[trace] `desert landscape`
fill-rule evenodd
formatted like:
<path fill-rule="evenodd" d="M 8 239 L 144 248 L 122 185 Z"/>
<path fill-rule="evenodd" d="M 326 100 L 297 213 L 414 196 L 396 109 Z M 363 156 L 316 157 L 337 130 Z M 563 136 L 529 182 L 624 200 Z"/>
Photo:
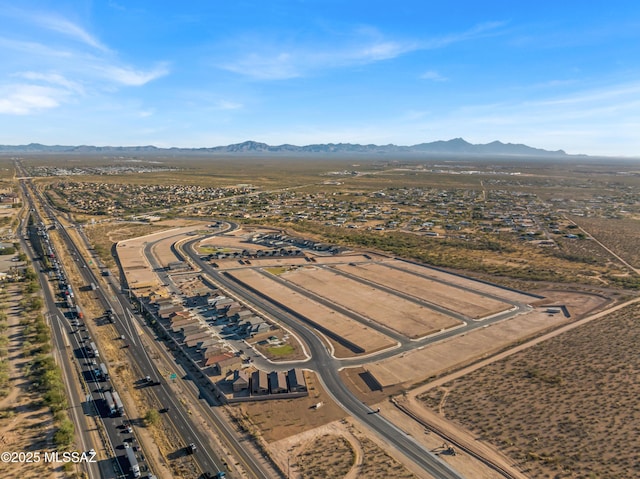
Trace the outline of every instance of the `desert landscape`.
<path fill-rule="evenodd" d="M 626 478 L 636 475 L 640 453 L 640 443 L 636 440 L 640 413 L 636 400 L 639 363 L 636 355 L 630 354 L 639 338 L 640 331 L 637 320 L 640 308 L 636 302 L 587 325 L 580 327 L 459 378 L 433 388 L 419 396 L 425 406 L 467 429 L 482 440 L 492 444 L 509 456 L 528 477 L 591 477 Z"/>

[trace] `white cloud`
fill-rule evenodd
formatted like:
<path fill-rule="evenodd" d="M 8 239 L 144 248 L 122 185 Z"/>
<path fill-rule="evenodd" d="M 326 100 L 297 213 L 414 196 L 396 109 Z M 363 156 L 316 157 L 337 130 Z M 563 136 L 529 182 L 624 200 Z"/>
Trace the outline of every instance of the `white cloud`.
<path fill-rule="evenodd" d="M 480 38 L 488 36 L 497 35 L 501 33 L 500 28 L 506 25 L 507 22 L 497 21 L 495 22 L 488 22 L 476 25 L 468 30 L 461 32 L 454 33 L 440 37 L 433 38 L 422 43 L 422 48 L 427 49 L 433 49 L 442 48 L 454 43 Z"/>
<path fill-rule="evenodd" d="M 0 37 L 0 47 L 6 52 L 6 50 L 13 50 L 28 55 L 36 55 L 44 58 L 48 58 L 52 57 L 57 58 L 68 58 L 73 56 L 71 51 L 60 49 L 55 49 L 38 42 L 29 42 L 16 40 L 4 37 Z"/>
<path fill-rule="evenodd" d="M 224 100 L 220 100 L 217 105 L 218 109 L 223 110 L 235 110 L 243 108 L 244 105 L 240 103 Z"/>
<path fill-rule="evenodd" d="M 57 107 L 60 103 L 61 98 L 65 98 L 68 94 L 66 91 L 50 87 L 26 84 L 16 84 L 0 87 L 0 113 L 4 114 L 19 115 L 25 115 L 40 111 Z"/>
<path fill-rule="evenodd" d="M 45 28 L 55 32 L 61 33 L 78 41 L 92 47 L 104 52 L 108 52 L 109 48 L 80 26 L 66 19 L 56 15 L 46 14 L 41 14 L 37 15 L 29 15 L 28 17 L 35 23 Z"/>
<path fill-rule="evenodd" d="M 282 52 L 275 54 L 260 54 L 252 53 L 245 57 L 234 62 L 223 65 L 221 66 L 226 70 L 260 80 L 278 80 L 299 77 L 301 73 L 292 54 Z"/>
<path fill-rule="evenodd" d="M 220 68 L 259 80 L 277 80 L 294 78 L 306 75 L 314 71 L 330 68 L 340 68 L 355 65 L 363 65 L 393 59 L 414 51 L 444 48 L 450 44 L 496 33 L 502 22 L 496 22 L 479 25 L 467 31 L 425 40 L 390 39 L 373 28 L 359 28 L 355 31 L 340 38 L 337 46 L 333 47 L 320 46 L 311 42 L 274 42 L 264 38 L 236 39 L 230 43 L 229 50 L 240 50 L 235 60 L 219 63 Z"/>
<path fill-rule="evenodd" d="M 347 58 L 351 57 L 352 59 L 368 62 L 373 62 L 396 58 L 397 57 L 403 54 L 416 49 L 417 45 L 413 43 L 405 43 L 390 41 L 385 41 L 369 45 L 354 55 L 346 55 Z"/>
<path fill-rule="evenodd" d="M 82 94 L 84 90 L 83 86 L 78 82 L 72 81 L 57 73 L 45 73 L 29 71 L 16 74 L 16 76 L 30 81 L 53 85 L 61 86 L 70 91 Z"/>
<path fill-rule="evenodd" d="M 168 74 L 169 72 L 168 68 L 164 63 L 151 70 L 147 71 L 136 70 L 128 66 L 106 65 L 96 65 L 95 69 L 103 74 L 105 78 L 122 85 L 131 86 L 141 86 L 152 81 Z"/>

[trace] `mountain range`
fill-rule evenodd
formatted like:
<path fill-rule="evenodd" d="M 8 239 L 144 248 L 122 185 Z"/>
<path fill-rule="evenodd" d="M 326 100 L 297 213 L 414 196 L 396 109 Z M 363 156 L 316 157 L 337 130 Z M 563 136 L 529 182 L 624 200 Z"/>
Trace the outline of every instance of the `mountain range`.
<path fill-rule="evenodd" d="M 489 155 L 539 157 L 560 157 L 569 156 L 564 150 L 551 151 L 532 147 L 522 144 L 503 143 L 499 141 L 483 144 L 471 144 L 460 137 L 446 141 L 437 141 L 409 146 L 402 146 L 391 144 L 386 145 L 338 143 L 316 144 L 301 146 L 286 144 L 274 146 L 259 142 L 249 141 L 230 145 L 205 148 L 161 148 L 153 146 L 81 146 L 44 145 L 36 143 L 25 145 L 0 145 L 0 153 L 45 154 L 150 154 L 188 155 L 192 154 L 252 156 L 257 155 L 330 155 L 334 156 L 347 155 L 427 155 L 485 156 Z"/>

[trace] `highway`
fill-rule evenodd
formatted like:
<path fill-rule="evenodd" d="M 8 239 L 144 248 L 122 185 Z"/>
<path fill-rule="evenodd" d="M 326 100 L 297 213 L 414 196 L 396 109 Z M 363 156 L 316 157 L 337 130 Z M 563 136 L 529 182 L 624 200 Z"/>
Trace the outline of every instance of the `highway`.
<path fill-rule="evenodd" d="M 193 456 L 201 471 L 219 471 L 224 467 L 221 461 L 210 448 L 208 439 L 201 433 L 185 411 L 181 403 L 175 399 L 173 392 L 162 380 L 158 386 L 146 386 L 162 407 L 169 410 L 165 413 L 181 437 L 183 442 L 176 445 L 176 454 L 186 454 L 184 447 L 192 442 L 200 446 Z M 126 339 L 113 339 L 129 346 L 126 352 L 132 368 L 138 372 L 140 379 L 147 376 L 160 379 L 161 375 L 152 362 L 140 338 L 135 320 L 135 314 L 131 307 L 127 297 L 119 292 L 115 293 L 117 309 L 110 299 L 101 289 L 95 292 L 105 308 L 113 310 L 115 314 L 115 327 L 119 336 Z M 100 405 L 102 418 L 119 463 L 124 471 L 128 471 L 129 467 L 125 452 L 124 442 L 134 442 L 134 436 L 125 434 L 126 430 L 122 425 L 124 418 L 118 417 L 111 417 L 105 407 L 104 393 L 103 388 L 96 384 L 96 389 L 92 390 L 96 404 Z M 59 228 L 63 241 L 77 264 L 85 284 L 100 284 L 84 257 L 80 253 L 64 228 Z M 134 385 L 114 384 L 116 390 Z M 134 426 L 141 421 L 136 418 L 131 418 Z M 85 374 L 92 375 L 91 371 L 85 371 Z M 84 327 L 79 333 L 84 335 Z M 83 348 L 79 347 L 79 351 L 84 352 Z M 83 344 L 90 342 L 85 339 Z M 75 340 L 80 335 L 74 335 Z M 86 359 L 87 364 L 91 361 Z"/>
<path fill-rule="evenodd" d="M 117 335 L 125 338 L 123 344 L 127 345 L 126 351 L 131 367 L 138 372 L 140 379 L 147 376 L 158 379 L 160 384 L 153 386 L 142 386 L 155 397 L 155 401 L 166 411 L 162 414 L 167 417 L 183 441 L 176 446 L 175 454 L 180 455 L 185 453 L 185 446 L 191 443 L 197 444 L 197 452 L 191 456 L 198 465 L 200 472 L 214 473 L 226 470 L 225 463 L 213 449 L 208 436 L 186 411 L 184 406 L 176 397 L 172 389 L 151 359 L 141 336 L 146 334 L 150 341 L 155 341 L 155 335 L 132 306 L 128 296 L 111 275 L 107 279 L 112 291 L 106 291 L 99 287 L 95 293 L 105 309 L 113 310 L 115 317 L 114 326 L 117 331 Z M 251 478 L 268 479 L 273 475 L 268 475 L 252 456 L 245 451 L 240 441 L 222 418 L 207 406 L 208 417 L 216 423 L 216 430 L 229 448 L 240 455 L 239 459 Z M 129 437 L 122 426 L 123 418 L 112 418 L 104 409 L 105 405 L 103 388 L 96 383 L 96 388 L 92 393 L 97 404 L 102 406 L 103 421 L 119 463 L 125 472 L 129 470 L 123 442 L 135 442 L 135 436 Z M 40 203 L 46 213 L 58 227 L 58 232 L 71 256 L 75 260 L 85 285 L 101 284 L 86 259 L 81 253 L 66 230 L 57 219 L 55 211 L 40 197 Z M 199 396 L 210 396 L 210 391 L 199 391 Z M 189 365 L 184 363 L 184 369 L 189 376 Z M 32 188 L 33 195 L 39 195 L 36 189 Z M 91 370 L 84 375 L 91 378 Z M 116 390 L 124 385 L 114 385 Z M 228 473 L 226 477 L 233 478 L 233 474 Z M 55 307 L 54 299 L 49 307 Z M 135 426 L 138 421 L 133 421 L 135 434 Z M 128 387 L 136 387 L 136 385 L 125 385 Z M 194 397 L 196 401 L 202 399 Z M 102 477 L 111 477 L 103 474 Z"/>
<path fill-rule="evenodd" d="M 79 335 L 69 334 L 73 329 L 65 315 L 59 308 L 51 288 L 48 276 L 36 261 L 37 255 L 33 248 L 31 241 L 27 242 L 23 233 L 21 244 L 33 263 L 39 279 L 49 322 L 52 332 L 52 340 L 59 359 L 58 363 L 63 371 L 63 377 L 68 391 L 67 396 L 70 405 L 69 410 L 69 415 L 75 426 L 79 442 L 83 452 L 92 449 L 101 450 L 101 444 L 95 444 L 95 436 L 90 433 L 100 421 L 94 406 L 94 397 L 89 392 L 93 381 L 91 368 Z M 86 472 L 90 479 L 104 478 L 108 479 L 122 476 L 120 467 L 111 460 L 112 452 L 107 444 L 107 458 L 94 463 L 83 463 Z M 26 195 L 30 212 L 34 206 L 30 196 Z M 31 227 L 29 237 L 38 236 Z M 19 231 L 27 231 L 26 225 L 22 224 Z"/>

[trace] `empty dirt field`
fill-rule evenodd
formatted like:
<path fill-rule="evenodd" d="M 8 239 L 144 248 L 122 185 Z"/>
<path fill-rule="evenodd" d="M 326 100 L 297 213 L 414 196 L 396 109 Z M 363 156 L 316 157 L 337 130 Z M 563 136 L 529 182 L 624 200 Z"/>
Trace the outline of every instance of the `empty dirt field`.
<path fill-rule="evenodd" d="M 461 321 L 433 310 L 429 308 L 374 287 L 369 286 L 345 277 L 327 269 L 314 267 L 306 267 L 284 273 L 280 277 L 317 295 L 333 302 L 389 328 L 409 338 L 419 338 L 461 324 Z"/>
<path fill-rule="evenodd" d="M 486 317 L 510 309 L 513 305 L 487 296 L 472 292 L 415 274 L 387 267 L 383 264 L 377 264 L 345 265 L 335 266 L 335 269 L 404 293 L 474 319 Z"/>
<path fill-rule="evenodd" d="M 323 478 L 328 477 L 350 479 L 360 479 L 383 478 L 403 479 L 432 478 L 425 471 L 410 470 L 411 464 L 404 465 L 380 444 L 378 438 L 364 434 L 355 422 L 349 419 L 343 419 L 295 435 L 270 444 L 269 448 L 274 459 L 283 470 L 287 470 L 289 479 Z"/>
<path fill-rule="evenodd" d="M 466 428 L 473 434 L 494 445 L 511 458 L 530 478 L 592 478 L 625 479 L 640 476 L 640 405 L 637 399 L 640 392 L 640 357 L 636 348 L 640 341 L 640 304 L 635 303 L 468 374 L 429 391 L 421 397 L 425 404 Z"/>
<path fill-rule="evenodd" d="M 250 269 L 228 272 L 231 276 L 259 291 L 264 295 L 276 301 L 285 305 L 292 310 L 310 319 L 322 328 L 326 328 L 325 335 L 331 338 L 335 349 L 336 356 L 346 357 L 358 354 L 367 354 L 394 346 L 396 342 L 379 332 L 326 307 L 272 280 L 268 277 Z M 339 343 L 339 337 L 358 347 L 349 349 L 344 343 L 341 348 L 335 347 Z M 332 333 L 332 338 L 328 333 Z"/>
<path fill-rule="evenodd" d="M 420 275 L 438 280 L 456 287 L 463 287 L 479 293 L 489 294 L 508 301 L 525 303 L 529 303 L 538 299 L 535 295 L 530 295 L 523 292 L 515 291 L 461 276 L 453 274 L 433 268 L 405 261 L 396 260 L 392 260 L 384 263 L 390 267 L 396 268 L 416 273 Z"/>
<path fill-rule="evenodd" d="M 168 267 L 171 262 L 175 262 L 180 260 L 172 250 L 172 246 L 177 242 L 192 237 L 187 234 L 182 234 L 178 236 L 172 236 L 162 240 L 153 245 L 151 251 L 159 264 L 163 267 Z"/>
<path fill-rule="evenodd" d="M 144 249 L 147 243 L 161 240 L 165 238 L 174 237 L 174 241 L 182 235 L 201 229 L 201 225 L 182 228 L 176 228 L 144 236 L 118 242 L 116 249 L 119 259 L 122 266 L 129 285 L 133 289 L 152 287 L 158 287 L 160 283 L 158 278 L 149 264 L 144 254 Z"/>
<path fill-rule="evenodd" d="M 543 308 L 516 316 L 511 319 L 492 324 L 485 328 L 481 328 L 406 353 L 400 356 L 368 364 L 367 368 L 384 388 L 398 383 L 413 384 L 455 368 L 498 351 L 518 341 L 550 328 L 566 323 L 568 319 L 562 314 L 548 315 Z M 344 370 L 347 375 L 349 370 Z"/>

